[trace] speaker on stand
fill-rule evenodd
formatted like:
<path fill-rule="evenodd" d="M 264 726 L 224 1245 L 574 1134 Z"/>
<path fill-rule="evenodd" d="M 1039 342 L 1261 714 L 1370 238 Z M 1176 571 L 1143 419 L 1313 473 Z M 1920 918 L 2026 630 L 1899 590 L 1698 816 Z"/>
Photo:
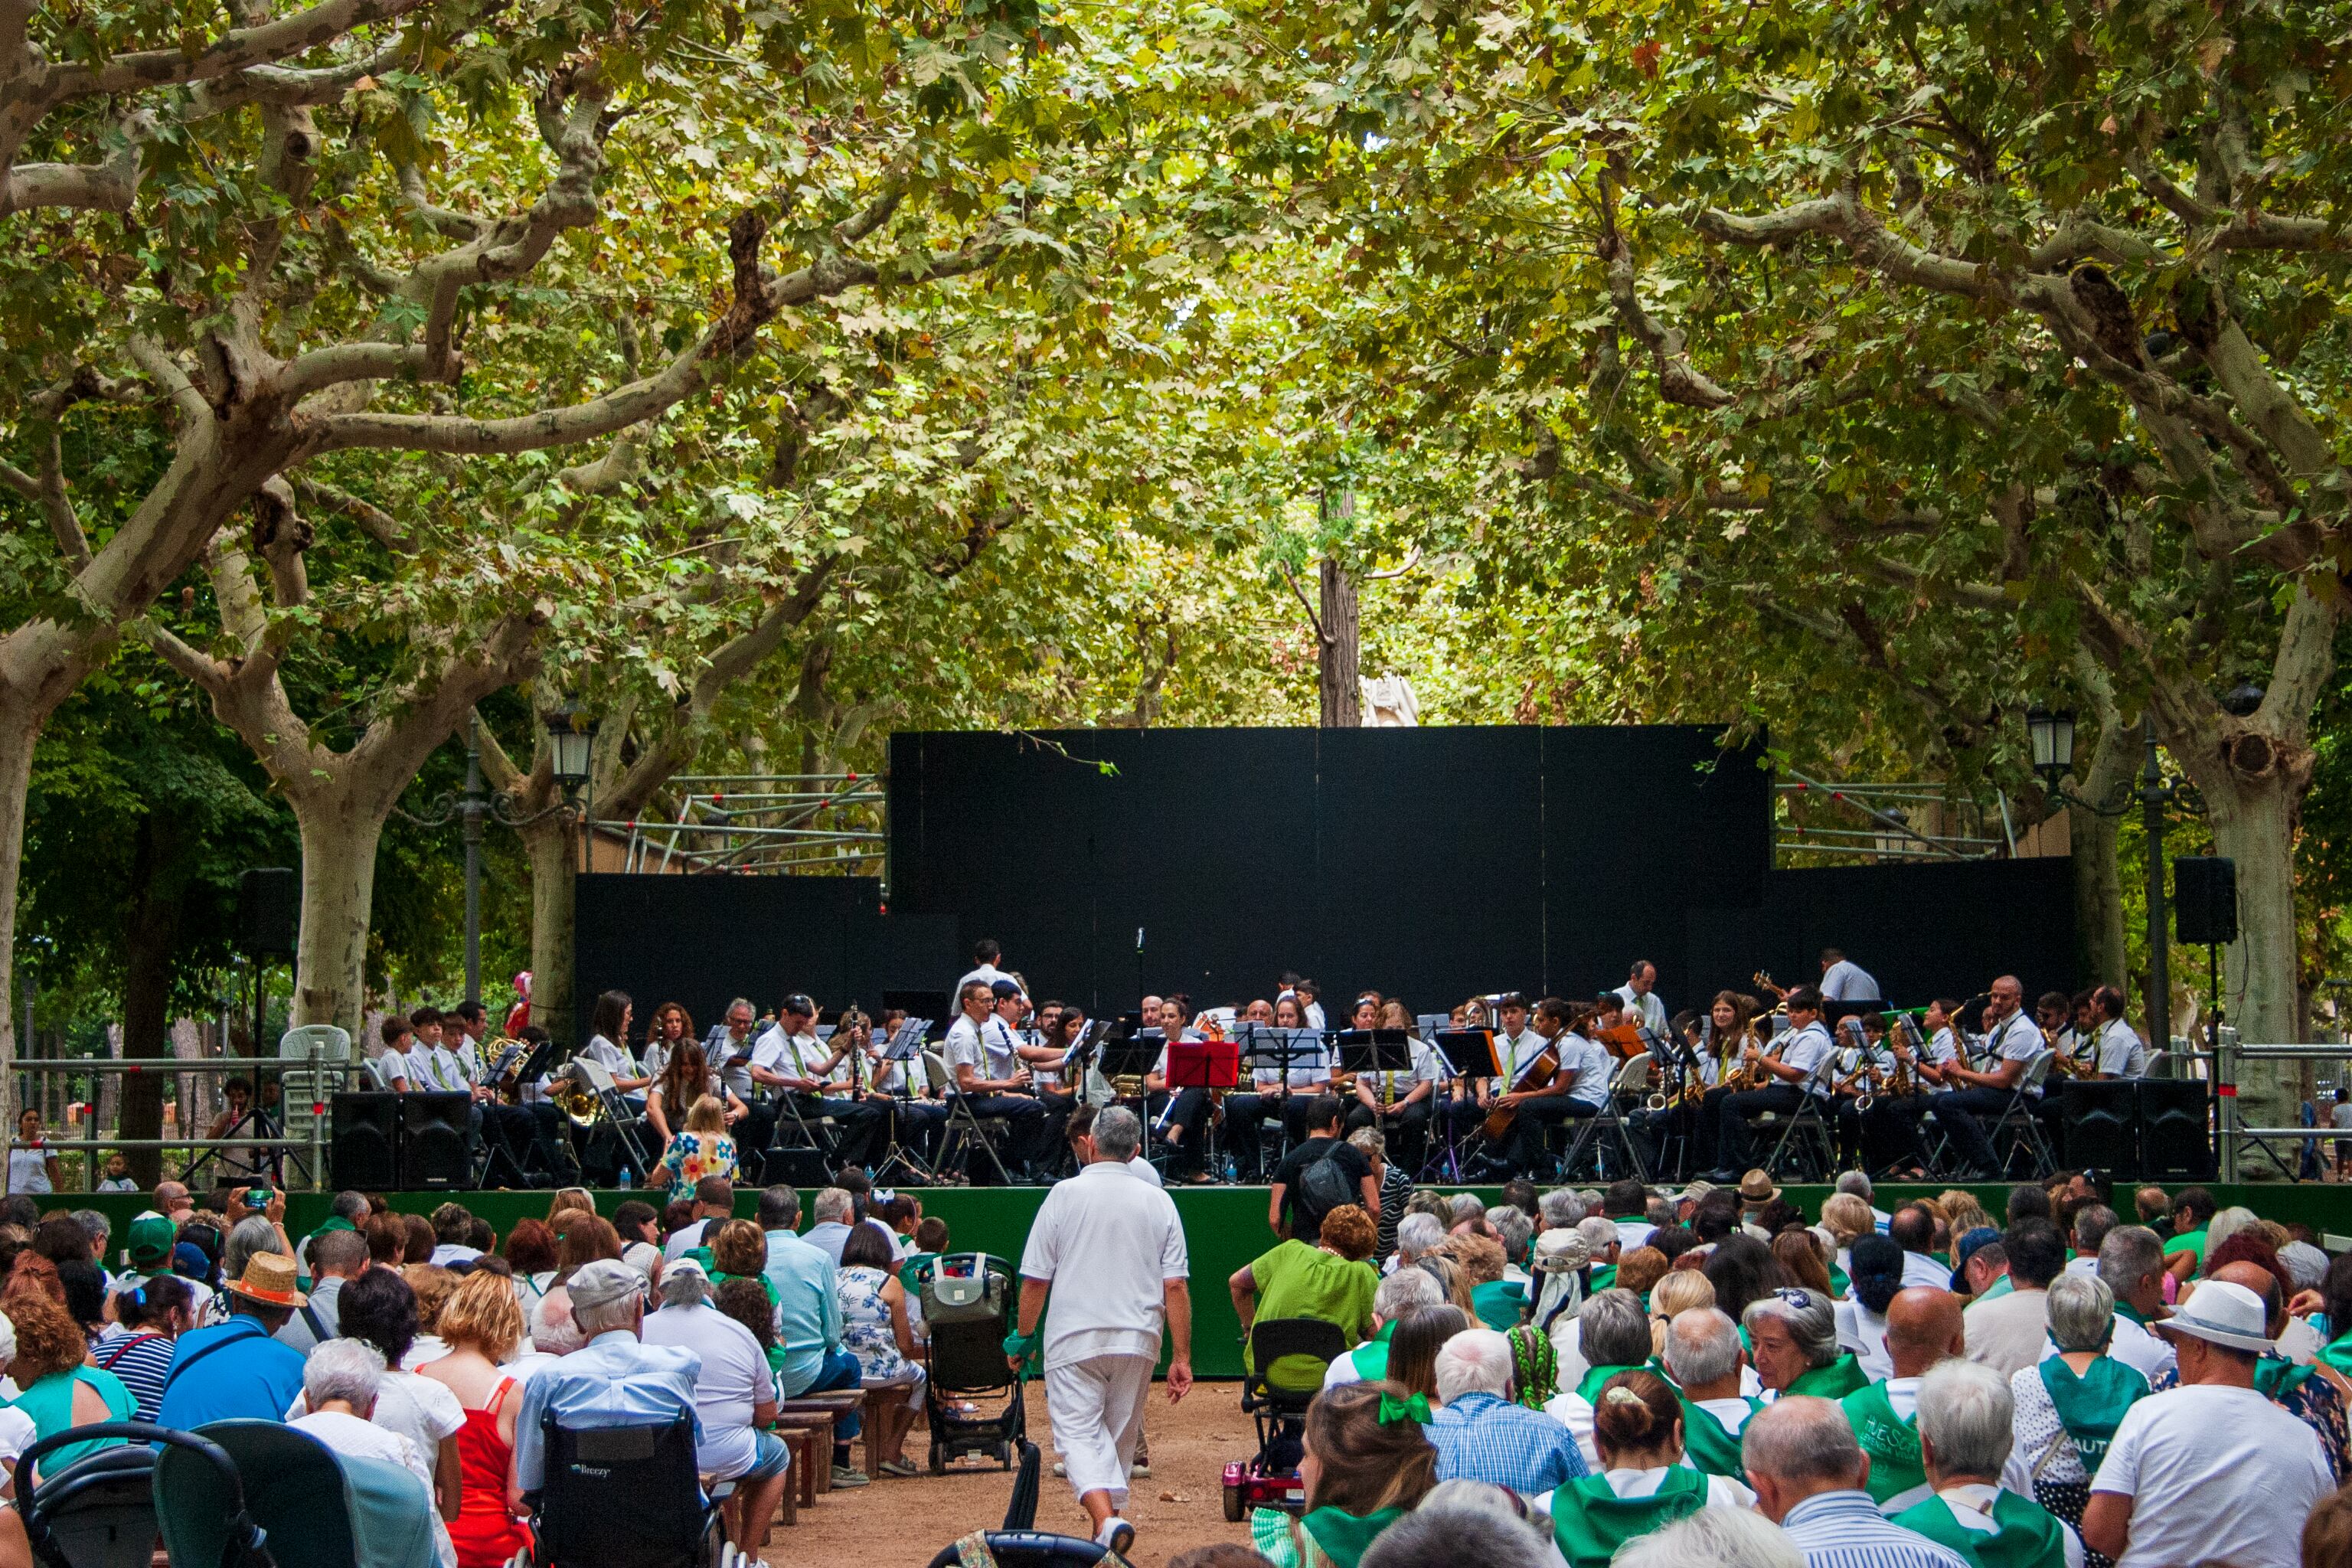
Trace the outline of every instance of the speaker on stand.
<path fill-rule="evenodd" d="M 2238 913 L 2233 859 L 2215 857 L 2185 857 L 2173 860 L 2176 938 L 2184 944 L 2216 947 L 2235 942 L 2238 937 Z"/>
<path fill-rule="evenodd" d="M 398 1153 L 401 1125 L 400 1094 L 381 1090 L 348 1090 L 335 1093 L 331 1098 L 330 1158 L 333 1184 L 339 1189 L 398 1190 L 401 1186 Z"/>

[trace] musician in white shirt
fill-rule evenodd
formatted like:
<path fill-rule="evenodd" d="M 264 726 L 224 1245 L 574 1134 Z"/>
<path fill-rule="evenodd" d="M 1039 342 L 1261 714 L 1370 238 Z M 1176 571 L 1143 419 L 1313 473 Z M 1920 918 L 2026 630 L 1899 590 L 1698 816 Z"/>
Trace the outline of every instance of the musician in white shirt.
<path fill-rule="evenodd" d="M 1540 1177 L 1549 1175 L 1548 1128 L 1556 1123 L 1595 1116 L 1607 1102 L 1616 1059 L 1593 1034 L 1613 1026 L 1621 1015 L 1612 994 L 1578 1017 L 1559 997 L 1546 997 L 1535 1005 L 1531 1033 L 1557 1052 L 1559 1064 L 1546 1086 L 1513 1090 L 1496 1098 L 1496 1107 L 1515 1112 L 1508 1162 L 1515 1173 Z M 1535 1056 L 1516 1064 L 1521 1074 Z"/>
<path fill-rule="evenodd" d="M 2126 1001 L 2123 992 L 2112 985 L 2100 985 L 2092 994 L 2092 1005 L 2097 1024 L 2095 1040 L 2096 1076 L 2101 1079 L 2136 1079 L 2147 1076 L 2149 1052 L 2138 1035 L 2125 1019 Z"/>
<path fill-rule="evenodd" d="M 1043 1123 L 1036 1134 L 1035 1151 L 1039 1159 L 1057 1160 L 1072 1109 L 1076 1102 L 1075 1092 L 1062 1088 L 1057 1080 L 1049 1083 L 1045 1075 L 1057 1074 L 1066 1064 L 1066 1054 L 1046 1047 L 1036 1034 L 1024 1027 L 1031 1013 L 1030 1004 L 1018 981 L 1009 976 L 992 984 L 992 1016 L 982 1026 L 992 1058 L 1008 1053 L 1033 1075 L 1029 1091 L 1039 1105 Z"/>
<path fill-rule="evenodd" d="M 1821 956 L 1822 978 L 1818 989 L 1822 1000 L 1853 1003 L 1876 1003 L 1882 999 L 1879 984 L 1872 975 L 1846 958 L 1840 949 L 1823 948 Z"/>
<path fill-rule="evenodd" d="M 1255 1178 L 1263 1151 L 1262 1121 L 1268 1116 L 1281 1115 L 1287 1139 L 1294 1144 L 1306 1139 L 1306 1110 L 1320 1091 L 1336 1092 L 1336 1075 L 1319 1039 L 1309 1033 L 1303 1004 L 1296 993 L 1286 992 L 1275 1002 L 1273 1029 L 1283 1032 L 1273 1039 L 1244 1040 L 1244 1063 L 1251 1066 L 1252 1091 L 1225 1096 L 1223 1139 L 1244 1181 Z M 1287 1068 L 1248 1061 L 1252 1049 L 1266 1052 L 1290 1050 Z"/>
<path fill-rule="evenodd" d="M 407 1076 L 410 1090 L 419 1092 L 444 1090 L 450 1087 L 442 1081 L 435 1058 L 435 1052 L 439 1044 L 441 1015 L 437 1009 L 428 1005 L 421 1005 L 411 1012 L 409 1020 L 413 1032 L 407 1054 Z"/>
<path fill-rule="evenodd" d="M 1916 1091 L 1906 1095 L 1881 1094 L 1864 1119 L 1865 1144 L 1884 1151 L 1889 1170 L 1925 1176 L 1927 1152 L 1918 1127 L 1935 1090 L 1956 1085 L 1946 1078 L 1946 1068 L 1964 1059 L 1964 1034 L 1958 1021 L 1958 1002 L 1938 997 L 1926 1008 L 1918 1028 L 1926 1037 L 1922 1049 L 1912 1049 L 1907 1035 L 1899 1030 L 1890 1037 L 1889 1050 L 1897 1064 L 1913 1080 Z"/>
<path fill-rule="evenodd" d="M 982 939 L 974 944 L 973 954 L 975 966 L 958 982 L 957 995 L 961 995 L 964 987 L 975 983 L 992 986 L 999 980 L 1018 979 L 998 966 L 1003 954 L 1000 944 L 992 939 Z"/>
<path fill-rule="evenodd" d="M 1403 1030 L 1408 1034 L 1406 1068 L 1359 1073 L 1355 1085 L 1356 1104 L 1350 1107 L 1345 1131 L 1350 1133 L 1364 1126 L 1378 1126 L 1395 1161 L 1409 1172 L 1420 1169 L 1435 1102 L 1440 1072 L 1436 1051 L 1413 1033 L 1412 1020 L 1400 1001 L 1369 996 L 1360 999 L 1351 1026 L 1360 1029 Z M 1397 1047 L 1380 1047 L 1382 1059 L 1392 1059 Z"/>
<path fill-rule="evenodd" d="M 1785 1041 L 1776 1040 L 1771 1053 L 1756 1048 L 1748 1058 L 1748 1067 L 1768 1073 L 1772 1080 L 1763 1088 L 1724 1095 L 1720 1101 L 1717 1138 L 1717 1169 L 1708 1179 L 1722 1182 L 1735 1181 L 1755 1163 L 1755 1139 L 1749 1120 L 1769 1110 L 1784 1117 L 1802 1107 L 1806 1095 L 1824 1096 L 1827 1086 L 1820 1081 L 1820 1070 L 1835 1048 L 1835 1042 L 1821 1017 L 1823 997 L 1814 987 L 1801 985 L 1789 990 L 1783 1001 L 1790 1026 Z"/>
<path fill-rule="evenodd" d="M 826 1095 L 834 1075 L 842 1066 L 852 1042 L 845 1038 L 830 1044 L 818 1038 L 814 1029 L 817 1006 L 805 994 L 789 994 L 781 1005 L 779 1020 L 755 1045 L 748 1070 L 753 1082 L 780 1096 L 795 1097 L 789 1110 L 780 1103 L 775 1118 L 779 1126 L 794 1111 L 812 1134 L 821 1136 L 827 1123 L 831 1124 L 833 1146 L 828 1152 L 836 1164 L 862 1163 L 881 1119 L 880 1109 L 855 1094 Z"/>
<path fill-rule="evenodd" d="M 1941 1069 L 1944 1080 L 1961 1087 L 1933 1096 L 1928 1106 L 1967 1164 L 1989 1178 L 1999 1172 L 2000 1162 L 1978 1117 L 1980 1113 L 1997 1115 L 2008 1106 L 2030 1060 L 2047 1047 L 2040 1027 L 2022 1012 L 2022 984 L 2014 975 L 2003 975 L 1991 984 L 1986 1018 L 1989 1032 L 1983 1052 L 1990 1069 L 1981 1071 L 1956 1061 Z"/>
<path fill-rule="evenodd" d="M 395 1014 L 387 1016 L 380 1022 L 381 1047 L 370 1061 L 380 1089 L 398 1092 L 406 1092 L 420 1086 L 411 1077 L 409 1048 L 414 1039 L 414 1029 L 406 1019 Z"/>
<path fill-rule="evenodd" d="M 591 1038 L 577 1055 L 597 1062 L 612 1075 L 615 1088 L 625 1095 L 636 1095 L 641 1109 L 641 1096 L 649 1080 L 625 1046 L 633 1016 L 633 1000 L 625 993 L 614 989 L 599 995 L 593 1010 Z"/>
<path fill-rule="evenodd" d="M 1664 1037 L 1669 1027 L 1669 1011 L 1654 991 L 1657 976 L 1656 964 L 1645 960 L 1637 960 L 1632 966 L 1627 982 L 1613 992 L 1628 1011 L 1639 1016 L 1636 1021 L 1654 1035 Z"/>
<path fill-rule="evenodd" d="M 740 1152 L 764 1152 L 771 1141 L 776 1117 L 775 1108 L 760 1094 L 751 1069 L 757 1040 L 754 1035 L 756 1010 L 749 998 L 738 997 L 730 1002 L 723 1023 L 711 1028 L 703 1044 L 705 1059 L 726 1091 L 746 1107 L 746 1113 L 732 1131 Z"/>
<path fill-rule="evenodd" d="M 993 997 L 990 984 L 968 980 L 959 990 L 960 1015 L 950 1026 L 946 1038 L 945 1061 L 954 1078 L 952 1091 L 975 1117 L 1002 1119 L 1009 1123 L 1007 1173 L 1016 1174 L 1037 1156 L 1044 1109 L 1029 1091 L 1031 1076 L 1015 1050 L 1008 1049 L 983 1032 L 992 1018 Z"/>

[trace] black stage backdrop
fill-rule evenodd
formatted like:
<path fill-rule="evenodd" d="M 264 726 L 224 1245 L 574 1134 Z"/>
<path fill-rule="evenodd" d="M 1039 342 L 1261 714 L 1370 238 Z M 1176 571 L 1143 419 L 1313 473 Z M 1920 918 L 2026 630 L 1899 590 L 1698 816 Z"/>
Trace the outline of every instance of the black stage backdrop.
<path fill-rule="evenodd" d="M 979 936 L 994 936 L 1039 993 L 1126 1006 L 1138 990 L 1182 989 L 1204 1004 L 1265 995 L 1286 968 L 1315 976 L 1331 999 L 1365 986 L 1402 994 L 1416 1010 L 1441 1010 L 1472 993 L 1508 987 L 1585 996 L 1620 982 L 1637 955 L 1685 977 L 1689 910 L 1762 903 L 1770 860 L 1771 781 L 1754 751 L 1723 752 L 1714 727 L 1664 726 L 1094 731 L 1031 734 L 899 732 L 890 750 L 891 920 L 903 913 L 954 918 L 961 957 Z"/>
<path fill-rule="evenodd" d="M 706 1029 L 739 993 L 770 1009 L 787 990 L 806 990 L 829 1010 L 854 1001 L 874 1010 L 890 990 L 944 992 L 967 966 L 972 941 L 992 935 L 1039 994 L 1080 1000 L 1097 1011 L 1131 1006 L 1139 990 L 1187 989 L 1202 1006 L 1266 994 L 1285 968 L 1319 980 L 1335 1023 L 1353 989 L 1375 987 L 1427 1012 L 1505 986 L 1585 997 L 1620 983 L 1636 956 L 1659 963 L 1661 994 L 1678 1009 L 1766 969 L 1783 984 L 1817 977 L 1820 948 L 1843 946 L 1902 1005 L 1979 992 L 1999 973 L 2018 971 L 2030 996 L 2076 984 L 2069 862 L 2045 858 L 1770 870 L 1771 779 L 1750 752 L 1719 753 L 1715 729 L 1695 727 L 1411 728 L 898 734 L 891 742 L 889 909 L 873 878 L 585 875 L 577 879 L 576 969 L 582 1038 L 594 993 L 615 986 L 634 995 L 641 1020 L 658 1001 L 680 1000 Z"/>

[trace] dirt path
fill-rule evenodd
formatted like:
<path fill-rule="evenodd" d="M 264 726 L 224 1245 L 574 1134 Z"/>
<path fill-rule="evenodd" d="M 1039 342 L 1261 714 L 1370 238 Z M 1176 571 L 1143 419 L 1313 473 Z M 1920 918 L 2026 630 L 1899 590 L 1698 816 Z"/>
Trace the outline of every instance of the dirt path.
<path fill-rule="evenodd" d="M 973 1529 L 999 1527 L 1011 1492 L 1012 1475 L 991 1465 L 985 1468 L 959 1468 L 943 1477 L 881 1478 L 862 1489 L 827 1493 L 790 1529 L 779 1527 L 772 1534 L 765 1556 L 777 1568 L 803 1563 L 860 1568 L 925 1568 L 937 1550 Z M 1170 1407 L 1162 1385 L 1155 1385 L 1145 1424 L 1153 1474 L 1137 1481 L 1128 1513 L 1139 1531 L 1132 1560 L 1141 1568 L 1157 1568 L 1185 1549 L 1219 1541 L 1246 1542 L 1247 1526 L 1225 1522 L 1220 1487 L 1224 1464 L 1248 1457 L 1255 1445 L 1251 1421 L 1240 1412 L 1237 1382 L 1199 1384 L 1182 1404 Z M 1054 1453 L 1042 1389 L 1032 1383 L 1028 1394 L 1029 1434 L 1045 1453 L 1037 1525 L 1042 1530 L 1084 1535 L 1087 1522 L 1066 1481 L 1050 1474 Z M 908 1458 L 922 1465 L 926 1442 L 919 1426 L 908 1441 Z"/>

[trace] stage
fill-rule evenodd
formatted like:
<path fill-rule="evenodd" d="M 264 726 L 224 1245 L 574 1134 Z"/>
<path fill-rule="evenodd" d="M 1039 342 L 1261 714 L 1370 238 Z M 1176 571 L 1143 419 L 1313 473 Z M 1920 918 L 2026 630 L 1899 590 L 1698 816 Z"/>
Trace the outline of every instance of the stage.
<path fill-rule="evenodd" d="M 1184 1224 L 1191 1263 L 1196 1374 L 1210 1377 L 1238 1377 L 1241 1373 L 1238 1325 L 1225 1281 L 1276 1242 L 1266 1224 L 1268 1188 L 1258 1186 L 1181 1187 L 1171 1193 Z M 951 1251 L 984 1250 L 1017 1261 L 1027 1230 L 1047 1187 L 907 1189 L 950 1226 Z M 2221 1206 L 2242 1205 L 2266 1219 L 2309 1224 L 2317 1231 L 2352 1237 L 2352 1184 L 2206 1184 Z M 395 1210 L 427 1213 L 443 1203 L 456 1200 L 493 1225 L 502 1237 L 519 1218 L 545 1216 L 551 1194 L 541 1191 L 407 1192 L 386 1194 Z M 109 1215 L 117 1258 L 131 1216 L 151 1206 L 144 1194 L 52 1194 L 39 1199 L 45 1210 L 91 1207 Z M 289 1194 L 287 1231 L 299 1241 L 328 1215 L 331 1193 Z M 1937 1195 L 1952 1185 L 1880 1185 L 1873 1202 L 1889 1213 L 1910 1197 Z M 1815 1219 L 1831 1186 L 1790 1184 L 1783 1194 Z M 2010 1185 L 1993 1184 L 1967 1186 L 1992 1215 L 2003 1213 Z M 642 1190 L 599 1190 L 594 1196 L 604 1215 L 631 1198 L 660 1203 Z M 737 1192 L 737 1214 L 753 1217 L 758 1190 L 747 1187 Z M 1440 1192 L 1477 1191 L 1489 1204 L 1500 1201 L 1497 1188 L 1433 1186 Z M 803 1189 L 803 1219 L 813 1207 L 814 1190 Z"/>

